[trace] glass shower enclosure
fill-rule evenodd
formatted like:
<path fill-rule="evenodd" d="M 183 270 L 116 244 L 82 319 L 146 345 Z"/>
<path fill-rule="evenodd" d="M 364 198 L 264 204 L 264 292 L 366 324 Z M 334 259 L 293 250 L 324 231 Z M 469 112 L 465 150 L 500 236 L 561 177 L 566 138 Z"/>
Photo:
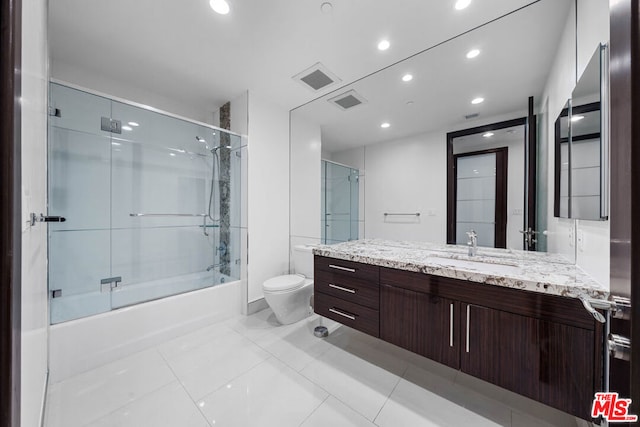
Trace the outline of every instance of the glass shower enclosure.
<path fill-rule="evenodd" d="M 359 229 L 359 170 L 326 160 L 322 160 L 321 178 L 322 182 L 321 219 L 321 240 L 323 244 L 333 244 L 358 239 Z"/>
<path fill-rule="evenodd" d="M 58 323 L 240 279 L 240 204 L 241 150 L 244 138 L 230 132 L 175 117 L 152 109 L 121 102 L 51 82 L 48 160 L 48 215 L 64 217 L 65 222 L 49 223 L 49 278 L 51 324 Z"/>

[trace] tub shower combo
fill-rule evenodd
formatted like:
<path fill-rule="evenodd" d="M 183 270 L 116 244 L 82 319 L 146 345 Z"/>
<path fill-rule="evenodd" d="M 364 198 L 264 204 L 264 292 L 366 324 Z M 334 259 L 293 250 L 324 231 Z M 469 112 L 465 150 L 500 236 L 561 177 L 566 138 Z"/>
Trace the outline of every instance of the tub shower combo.
<path fill-rule="evenodd" d="M 50 83 L 49 161 L 48 180 L 49 215 L 63 217 L 65 222 L 49 223 L 49 279 L 51 324 L 55 324 L 153 300 L 238 280 L 240 276 L 240 240 L 241 158 L 246 139 L 234 133 L 160 112 L 151 108 L 118 101 L 59 84 Z"/>

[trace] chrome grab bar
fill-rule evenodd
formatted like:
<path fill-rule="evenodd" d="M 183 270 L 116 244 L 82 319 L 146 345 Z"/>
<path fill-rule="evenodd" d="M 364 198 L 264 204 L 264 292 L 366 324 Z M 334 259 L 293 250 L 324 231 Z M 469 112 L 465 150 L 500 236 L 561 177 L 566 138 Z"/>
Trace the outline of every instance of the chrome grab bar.
<path fill-rule="evenodd" d="M 421 215 L 418 211 L 417 213 L 385 213 L 382 215 L 387 216 L 414 216 L 418 217 Z"/>
<path fill-rule="evenodd" d="M 152 213 L 130 213 L 129 215 L 132 217 L 205 217 L 209 214 L 204 213 L 200 214 L 172 214 Z"/>
<path fill-rule="evenodd" d="M 352 320 L 356 320 L 356 317 L 342 312 L 333 308 L 330 308 L 329 311 L 336 314 Z"/>

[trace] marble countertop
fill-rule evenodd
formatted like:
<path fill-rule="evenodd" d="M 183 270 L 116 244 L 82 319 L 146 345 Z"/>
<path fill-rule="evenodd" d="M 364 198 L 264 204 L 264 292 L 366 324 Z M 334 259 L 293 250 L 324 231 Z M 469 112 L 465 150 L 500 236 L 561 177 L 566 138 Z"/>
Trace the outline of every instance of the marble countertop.
<path fill-rule="evenodd" d="M 597 299 L 604 299 L 609 297 L 609 291 L 577 266 L 560 255 L 548 253 L 478 247 L 477 256 L 468 257 L 468 247 L 420 242 L 393 241 L 374 239 L 366 239 L 330 245 L 320 245 L 312 250 L 315 255 L 440 276 L 548 294 L 572 297 L 586 296 Z"/>

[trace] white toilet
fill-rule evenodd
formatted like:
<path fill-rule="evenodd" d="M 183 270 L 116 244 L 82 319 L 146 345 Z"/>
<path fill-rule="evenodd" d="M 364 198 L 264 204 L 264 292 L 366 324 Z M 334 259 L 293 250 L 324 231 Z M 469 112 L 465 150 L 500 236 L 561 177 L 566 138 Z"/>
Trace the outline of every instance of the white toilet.
<path fill-rule="evenodd" d="M 282 324 L 291 324 L 303 319 L 311 314 L 310 301 L 313 291 L 313 257 L 312 250 L 315 245 L 295 245 L 293 252 L 293 258 L 296 274 L 292 274 L 279 276 L 266 280 L 263 284 L 263 290 L 266 301 L 274 313 L 278 321 Z"/>

